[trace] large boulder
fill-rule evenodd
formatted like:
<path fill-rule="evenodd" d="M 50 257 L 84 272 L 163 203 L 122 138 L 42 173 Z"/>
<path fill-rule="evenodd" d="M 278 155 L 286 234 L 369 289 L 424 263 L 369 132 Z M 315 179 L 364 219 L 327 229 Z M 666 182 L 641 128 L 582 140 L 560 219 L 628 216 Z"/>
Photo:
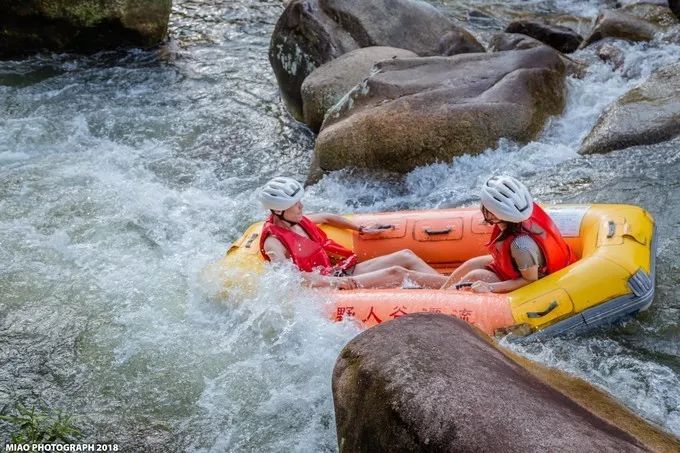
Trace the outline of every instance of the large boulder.
<path fill-rule="evenodd" d="M 518 33 L 526 35 L 536 39 L 550 46 L 563 53 L 570 53 L 577 50 L 583 39 L 579 34 L 570 28 L 563 26 L 548 24 L 540 21 L 532 20 L 516 20 L 508 24 L 505 31 L 509 33 Z"/>
<path fill-rule="evenodd" d="M 584 140 L 579 152 L 583 154 L 602 153 L 637 145 L 658 143 L 680 135 L 680 62 L 661 69 L 652 74 L 649 79 L 620 98 L 599 118 L 595 126 Z"/>
<path fill-rule="evenodd" d="M 604 10 L 597 18 L 591 33 L 582 42 L 581 47 L 585 47 L 604 38 L 617 38 L 632 41 L 651 41 L 657 33 L 677 22 L 668 8 L 657 5 L 641 4 L 636 4 L 616 10 Z"/>
<path fill-rule="evenodd" d="M 377 64 L 374 72 L 328 112 L 316 142 L 315 163 L 323 170 L 333 170 L 353 166 L 404 172 L 421 165 L 442 161 L 467 153 L 477 153 L 494 146 L 502 136 L 522 142 L 533 139 L 543 127 L 547 118 L 563 110 L 565 98 L 565 69 L 558 52 L 546 46 L 532 49 L 484 54 L 464 54 L 451 57 L 433 57 L 384 61 Z"/>
<path fill-rule="evenodd" d="M 304 81 L 301 88 L 301 92 L 303 104 L 303 118 L 305 123 L 316 132 L 320 129 L 325 113 L 334 105 L 348 92 L 368 76 L 374 64 L 379 61 L 400 58 L 413 58 L 418 56 L 414 52 L 390 47 L 375 46 L 353 50 L 315 69 Z"/>
<path fill-rule="evenodd" d="M 342 350 L 334 368 L 332 381 L 339 452 L 537 452 L 541 451 L 580 452 L 623 451 L 627 452 L 658 451 L 675 451 L 680 445 L 677 439 L 648 424 L 587 383 L 554 370 L 550 370 L 501 350 L 467 323 L 447 315 L 422 313 L 405 316 L 377 326 L 358 335 Z M 561 384 L 560 390 L 552 387 L 548 382 Z"/>
<path fill-rule="evenodd" d="M 419 0 L 377 0 L 368 2 L 363 0 L 291 0 L 276 24 L 271 40 L 269 51 L 269 59 L 277 79 L 283 101 L 291 114 L 298 120 L 303 121 L 302 100 L 300 90 L 304 79 L 317 67 L 349 51 L 359 48 L 373 46 L 386 46 L 410 50 L 421 56 L 436 55 L 442 38 L 450 31 L 459 30 L 462 35 L 470 34 L 455 25 L 433 6 Z"/>
<path fill-rule="evenodd" d="M 103 2 L 93 2 L 89 0 L 0 0 L 0 58 L 10 58 L 42 51 L 55 51 L 94 52 L 106 49 L 131 46 L 136 47 L 149 47 L 160 43 L 166 35 L 171 7 L 171 0 L 134 0 Z"/>
<path fill-rule="evenodd" d="M 536 39 L 520 33 L 512 33 L 500 32 L 491 36 L 488 45 L 488 50 L 491 52 L 528 49 L 548 45 Z M 565 66 L 566 74 L 574 76 L 581 79 L 585 74 L 587 68 L 585 63 L 571 58 L 563 54 L 559 54 Z"/>

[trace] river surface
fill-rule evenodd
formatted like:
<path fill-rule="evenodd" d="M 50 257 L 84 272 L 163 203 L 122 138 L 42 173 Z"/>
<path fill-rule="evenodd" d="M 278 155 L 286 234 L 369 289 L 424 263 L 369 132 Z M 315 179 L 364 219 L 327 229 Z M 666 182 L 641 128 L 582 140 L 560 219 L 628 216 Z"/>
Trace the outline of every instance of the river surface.
<path fill-rule="evenodd" d="M 301 287 L 293 271 L 271 268 L 254 293 L 215 304 L 198 279 L 203 266 L 216 260 L 249 224 L 265 217 L 252 191 L 271 177 L 283 174 L 304 180 L 312 153 L 314 135 L 285 114 L 267 57 L 269 37 L 283 6 L 272 0 L 197 1 L 176 0 L 171 19 L 169 45 L 153 51 L 109 52 L 87 57 L 45 54 L 18 61 L 0 62 L 0 408 L 12 409 L 17 403 L 73 414 L 87 441 L 117 443 L 128 451 L 337 451 L 330 376 L 338 352 L 359 331 L 353 324 L 327 322 L 321 296 Z M 657 293 L 651 308 L 633 320 L 578 337 L 514 348 L 523 355 L 576 374 L 607 391 L 643 416 L 680 436 L 680 140 L 584 158 L 577 154 L 578 145 L 606 106 L 659 67 L 680 60 L 680 47 L 658 40 L 651 43 L 623 45 L 627 58 L 623 69 L 615 72 L 586 49 L 574 56 L 592 63 L 584 80 L 568 79 L 568 104 L 563 115 L 552 119 L 538 140 L 523 146 L 506 141 L 480 155 L 419 168 L 404 176 L 352 170 L 333 172 L 310 188 L 304 202 L 308 211 L 357 212 L 475 205 L 479 184 L 492 172 L 507 172 L 524 180 L 541 203 L 634 203 L 649 209 L 657 221 Z M 478 1 L 435 1 L 436 5 L 481 36 L 521 11 L 571 14 L 574 26 L 585 35 L 590 20 L 606 2 L 573 0 L 488 2 Z M 13 427 L 0 421 L 0 441 L 7 442 Z"/>

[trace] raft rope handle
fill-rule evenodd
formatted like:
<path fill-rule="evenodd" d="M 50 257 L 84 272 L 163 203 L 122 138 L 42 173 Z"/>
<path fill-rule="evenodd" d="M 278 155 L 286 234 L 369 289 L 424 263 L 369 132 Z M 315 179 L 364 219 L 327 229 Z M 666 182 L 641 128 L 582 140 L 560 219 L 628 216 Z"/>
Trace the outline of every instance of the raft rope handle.
<path fill-rule="evenodd" d="M 558 302 L 557 301 L 553 301 L 548 307 L 545 311 L 539 312 L 527 312 L 527 317 L 530 318 L 537 318 L 542 317 L 554 310 L 558 306 Z"/>
<path fill-rule="evenodd" d="M 451 227 L 440 229 L 435 230 L 431 229 L 429 227 L 424 229 L 424 232 L 429 235 L 437 235 L 446 234 L 450 233 L 453 229 L 453 227 Z"/>
<path fill-rule="evenodd" d="M 608 220 L 608 232 L 606 237 L 608 238 L 612 238 L 615 234 L 616 230 L 616 226 L 615 222 L 610 220 L 609 222 Z"/>

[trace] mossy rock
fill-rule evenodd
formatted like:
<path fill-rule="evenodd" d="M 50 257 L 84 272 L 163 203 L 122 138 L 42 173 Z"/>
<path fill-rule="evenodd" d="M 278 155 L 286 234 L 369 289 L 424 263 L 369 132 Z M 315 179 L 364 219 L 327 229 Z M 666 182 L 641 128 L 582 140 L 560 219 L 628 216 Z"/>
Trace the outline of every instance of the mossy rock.
<path fill-rule="evenodd" d="M 0 17 L 0 58 L 16 57 L 42 51 L 56 51 L 91 52 L 122 47 L 149 47 L 159 44 L 165 38 L 172 4 L 171 0 L 27 0 L 19 2 L 8 0 L 0 0 L 0 10 L 4 12 Z"/>

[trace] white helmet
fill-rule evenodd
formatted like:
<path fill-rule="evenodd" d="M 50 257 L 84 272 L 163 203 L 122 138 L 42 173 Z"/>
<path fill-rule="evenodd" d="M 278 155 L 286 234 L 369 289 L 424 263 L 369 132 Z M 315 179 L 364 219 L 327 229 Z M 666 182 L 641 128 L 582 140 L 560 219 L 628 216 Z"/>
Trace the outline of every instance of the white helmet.
<path fill-rule="evenodd" d="M 285 177 L 276 177 L 265 184 L 259 191 L 258 198 L 264 207 L 271 210 L 280 211 L 288 209 L 300 200 L 304 194 L 303 186 L 297 181 L 291 178 Z"/>
<path fill-rule="evenodd" d="M 533 199 L 529 191 L 524 184 L 512 177 L 500 175 L 502 176 L 493 176 L 486 181 L 483 186 L 481 195 L 482 205 L 499 219 L 507 222 L 518 223 L 526 220 L 531 216 L 533 209 Z"/>

